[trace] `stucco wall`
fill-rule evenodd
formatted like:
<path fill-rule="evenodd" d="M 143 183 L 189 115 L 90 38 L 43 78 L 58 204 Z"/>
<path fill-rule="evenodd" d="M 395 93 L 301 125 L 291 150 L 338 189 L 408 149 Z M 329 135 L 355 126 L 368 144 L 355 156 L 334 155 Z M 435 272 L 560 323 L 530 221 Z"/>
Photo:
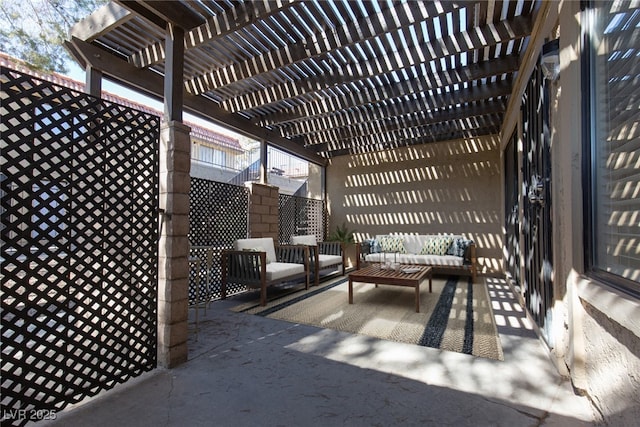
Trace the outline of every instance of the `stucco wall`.
<path fill-rule="evenodd" d="M 638 336 L 640 329 L 639 307 L 637 302 L 620 295 L 614 298 L 615 293 L 596 283 L 584 281 L 579 285 L 579 308 L 583 318 L 582 330 L 584 334 L 584 374 L 588 380 L 587 392 L 598 409 L 603 413 L 608 424 L 617 426 L 630 425 L 637 425 L 637 421 L 640 417 L 640 340 Z"/>
<path fill-rule="evenodd" d="M 552 111 L 553 121 L 552 138 L 554 221 L 554 267 L 557 320 L 554 330 L 556 346 L 550 351 L 568 372 L 575 387 L 589 397 L 596 409 L 608 425 L 623 426 L 637 425 L 640 413 L 640 301 L 589 277 L 585 270 L 584 250 L 583 165 L 582 128 L 576 124 L 582 123 L 581 108 L 582 88 L 580 78 L 580 2 L 564 2 L 560 15 L 560 39 L 561 77 L 554 89 L 558 98 L 557 110 Z"/>
<path fill-rule="evenodd" d="M 584 193 L 583 172 L 582 97 L 580 46 L 580 2 L 564 2 L 560 15 L 560 49 L 561 71 L 560 80 L 552 85 L 553 106 L 551 112 L 553 229 L 554 281 L 553 348 L 549 349 L 561 372 L 569 376 L 577 392 L 587 395 L 593 404 L 595 416 L 602 417 L 604 424 L 615 426 L 636 426 L 640 417 L 640 311 L 640 300 L 615 290 L 607 284 L 594 279 L 585 270 L 584 232 L 585 228 L 583 198 Z"/>
<path fill-rule="evenodd" d="M 403 232 L 421 234 L 454 233 L 464 235 L 476 241 L 481 274 L 495 274 L 502 271 L 501 254 L 502 241 L 501 220 L 502 215 L 499 143 L 496 137 L 483 138 L 436 143 L 359 155 L 343 156 L 332 159 L 327 169 L 327 197 L 330 216 L 330 231 L 343 222 L 355 233 L 358 241 L 390 232 Z"/>

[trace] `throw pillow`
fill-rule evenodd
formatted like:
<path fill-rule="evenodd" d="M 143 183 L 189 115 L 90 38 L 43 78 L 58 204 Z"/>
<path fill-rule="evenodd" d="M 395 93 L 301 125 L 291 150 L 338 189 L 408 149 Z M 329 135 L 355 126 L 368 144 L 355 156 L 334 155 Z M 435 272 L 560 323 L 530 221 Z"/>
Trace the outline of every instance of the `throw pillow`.
<path fill-rule="evenodd" d="M 395 252 L 403 254 L 407 252 L 404 246 L 404 241 L 402 237 L 394 236 L 382 236 L 379 241 L 380 247 L 382 252 L 391 252 L 395 253 Z"/>
<path fill-rule="evenodd" d="M 473 243 L 473 240 L 463 239 L 465 238 L 460 238 L 458 244 L 458 256 L 463 257 L 465 256 L 465 253 L 470 244 Z"/>
<path fill-rule="evenodd" d="M 453 238 L 451 243 L 447 250 L 446 255 L 458 256 L 458 242 L 460 238 Z"/>
<path fill-rule="evenodd" d="M 445 255 L 453 239 L 451 237 L 443 236 L 429 237 L 425 242 L 420 253 L 422 255 Z"/>
<path fill-rule="evenodd" d="M 366 251 L 367 254 L 379 253 L 381 252 L 381 248 L 379 243 L 378 240 L 374 239 L 369 239 L 364 242 L 367 249 L 368 248 Z"/>
<path fill-rule="evenodd" d="M 466 250 L 473 241 L 474 240 L 469 240 L 464 238 L 458 237 L 459 238 L 454 238 L 448 250 L 447 249 L 447 254 L 462 257 L 464 257 Z"/>

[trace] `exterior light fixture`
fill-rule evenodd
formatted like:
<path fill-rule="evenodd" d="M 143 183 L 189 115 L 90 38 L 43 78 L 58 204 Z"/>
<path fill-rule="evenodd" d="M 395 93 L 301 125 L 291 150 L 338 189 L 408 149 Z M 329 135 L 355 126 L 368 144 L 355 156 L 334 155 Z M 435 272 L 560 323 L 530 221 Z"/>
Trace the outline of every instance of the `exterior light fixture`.
<path fill-rule="evenodd" d="M 543 44 L 541 63 L 542 71 L 546 79 L 551 81 L 555 81 L 558 79 L 560 72 L 559 43 L 559 39 L 556 39 Z"/>

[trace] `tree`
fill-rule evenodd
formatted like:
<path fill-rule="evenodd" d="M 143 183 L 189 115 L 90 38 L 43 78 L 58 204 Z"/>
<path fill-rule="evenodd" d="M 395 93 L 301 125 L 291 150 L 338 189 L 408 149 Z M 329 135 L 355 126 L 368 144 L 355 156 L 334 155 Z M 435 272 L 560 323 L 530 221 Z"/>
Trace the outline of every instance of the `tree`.
<path fill-rule="evenodd" d="M 67 72 L 67 64 L 70 59 L 69 55 L 63 46 L 69 30 L 74 24 L 108 2 L 108 0 L 0 0 L 0 50 L 28 63 L 37 69 L 48 71 Z"/>

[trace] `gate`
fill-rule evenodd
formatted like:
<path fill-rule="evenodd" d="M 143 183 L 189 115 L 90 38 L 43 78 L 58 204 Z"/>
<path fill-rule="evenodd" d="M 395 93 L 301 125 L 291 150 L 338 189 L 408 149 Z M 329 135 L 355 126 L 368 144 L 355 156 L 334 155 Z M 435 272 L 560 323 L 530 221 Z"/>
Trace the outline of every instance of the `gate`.
<path fill-rule="evenodd" d="M 553 347 L 551 330 L 553 297 L 552 233 L 551 212 L 552 205 L 551 194 L 551 162 L 549 116 L 549 90 L 547 81 L 538 65 L 532 74 L 523 98 L 522 112 L 523 116 L 523 181 L 525 193 L 523 203 L 524 258 L 525 262 L 524 295 L 527 308 L 539 328 L 542 335 L 549 346 Z"/>
<path fill-rule="evenodd" d="M 156 354 L 159 118 L 108 102 L 2 67 L 0 71 L 1 119 L 0 125 L 1 237 L 0 261 L 2 336 L 1 385 L 3 424 L 25 425 L 33 414 L 51 417 L 58 410 L 156 368 Z"/>
<path fill-rule="evenodd" d="M 520 264 L 521 260 L 520 253 L 520 245 L 519 198 L 517 136 L 515 131 L 506 147 L 504 159 L 505 181 L 505 217 L 506 243 L 505 270 L 515 288 L 521 292 Z"/>

